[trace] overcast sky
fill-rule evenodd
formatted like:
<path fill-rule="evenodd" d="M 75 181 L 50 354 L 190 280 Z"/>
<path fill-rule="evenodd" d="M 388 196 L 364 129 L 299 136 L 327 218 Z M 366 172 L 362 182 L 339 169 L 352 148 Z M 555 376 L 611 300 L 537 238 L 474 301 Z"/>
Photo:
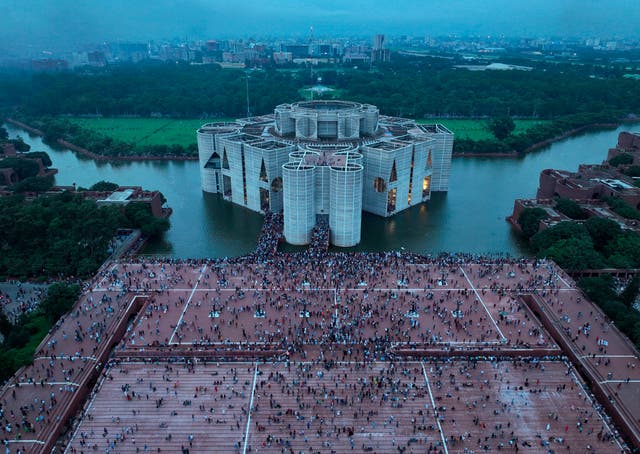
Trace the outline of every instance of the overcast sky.
<path fill-rule="evenodd" d="M 316 36 L 372 35 L 376 33 L 438 36 L 451 33 L 462 34 L 537 36 L 623 37 L 640 35 L 640 0 L 351 0 L 347 1 L 329 0 L 109 0 L 0 0 L 0 50 L 29 45 L 39 48 L 77 47 L 85 43 L 114 40 L 138 40 L 183 38 L 194 39 L 208 39 L 259 36 L 307 36 L 312 25 Z"/>

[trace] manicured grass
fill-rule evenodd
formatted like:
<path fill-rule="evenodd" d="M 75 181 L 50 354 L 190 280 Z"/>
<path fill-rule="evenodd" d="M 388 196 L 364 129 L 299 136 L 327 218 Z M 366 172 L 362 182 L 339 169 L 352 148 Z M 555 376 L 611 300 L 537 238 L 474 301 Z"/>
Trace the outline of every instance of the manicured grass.
<path fill-rule="evenodd" d="M 457 138 L 466 138 L 474 140 L 484 140 L 494 138 L 492 134 L 486 127 L 488 120 L 477 119 L 445 119 L 436 118 L 430 119 L 418 120 L 418 123 L 438 123 L 442 124 L 453 132 Z M 514 119 L 516 126 L 514 133 L 522 132 L 538 124 L 548 123 L 548 120 Z"/>
<path fill-rule="evenodd" d="M 139 118 L 73 118 L 69 120 L 85 128 L 119 140 L 141 146 L 148 145 L 169 145 L 178 144 L 186 147 L 196 143 L 196 131 L 202 124 L 213 121 L 234 121 L 230 118 L 214 119 L 207 120 L 193 119 Z M 419 123 L 440 123 L 453 131 L 457 138 L 469 138 L 475 140 L 493 139 L 491 132 L 486 128 L 487 120 L 463 119 L 445 119 L 435 118 L 418 120 Z M 515 133 L 524 131 L 537 124 L 549 122 L 545 120 L 519 120 L 515 120 L 516 126 Z"/>
<path fill-rule="evenodd" d="M 213 121 L 233 121 L 229 118 L 205 120 L 199 119 L 177 119 L 155 118 L 71 118 L 70 120 L 82 127 L 119 140 L 141 146 L 148 145 L 172 145 L 177 144 L 185 147 L 196 143 L 196 131 L 202 124 Z"/>

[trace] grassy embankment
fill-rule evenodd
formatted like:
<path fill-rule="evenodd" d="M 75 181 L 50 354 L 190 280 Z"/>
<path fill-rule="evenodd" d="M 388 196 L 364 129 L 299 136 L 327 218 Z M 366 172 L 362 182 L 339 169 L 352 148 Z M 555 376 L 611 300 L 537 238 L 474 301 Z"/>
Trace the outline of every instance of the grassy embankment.
<path fill-rule="evenodd" d="M 202 124 L 213 121 L 233 121 L 228 118 L 207 120 L 197 119 L 137 118 L 70 118 L 69 120 L 82 127 L 111 138 L 139 146 L 152 145 L 181 145 L 185 147 L 196 142 L 196 131 Z"/>
<path fill-rule="evenodd" d="M 212 121 L 233 121 L 229 118 L 207 120 L 195 119 L 134 118 L 70 118 L 71 121 L 85 128 L 112 138 L 139 145 L 170 145 L 177 144 L 185 147 L 196 142 L 195 130 L 203 124 Z M 418 123 L 440 123 L 451 130 L 459 138 L 466 138 L 474 140 L 486 140 L 494 138 L 486 126 L 487 120 L 465 119 L 424 119 Z M 516 128 L 514 133 L 522 132 L 538 124 L 549 123 L 545 120 L 515 120 Z"/>
<path fill-rule="evenodd" d="M 495 139 L 493 135 L 487 127 L 488 120 L 478 119 L 441 119 L 436 118 L 432 119 L 418 120 L 417 122 L 422 124 L 427 123 L 438 123 L 442 124 L 453 132 L 456 138 L 464 139 L 479 140 L 488 140 Z M 514 119 L 516 127 L 513 134 L 517 134 L 523 132 L 532 127 L 539 124 L 545 124 L 551 122 L 548 120 L 522 119 Z"/>

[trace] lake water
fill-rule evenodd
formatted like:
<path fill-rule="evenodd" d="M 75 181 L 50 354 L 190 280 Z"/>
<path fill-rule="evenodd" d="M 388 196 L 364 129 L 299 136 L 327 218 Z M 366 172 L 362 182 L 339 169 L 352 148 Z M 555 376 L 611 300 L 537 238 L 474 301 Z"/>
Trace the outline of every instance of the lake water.
<path fill-rule="evenodd" d="M 563 141 L 520 158 L 453 158 L 449 192 L 432 194 L 432 200 L 387 219 L 363 213 L 362 242 L 354 250 L 382 251 L 404 249 L 421 253 L 455 252 L 488 253 L 506 253 L 517 256 L 529 254 L 527 247 L 512 231 L 505 219 L 512 211 L 514 199 L 535 197 L 540 171 L 549 167 L 574 171 L 582 163 L 600 163 L 606 158 L 607 150 L 615 145 L 619 131 L 638 129 L 638 125 L 623 125 L 617 129 L 586 133 Z M 59 171 L 55 184 L 87 187 L 102 179 L 122 185 L 135 185 L 162 191 L 173 210 L 171 228 L 165 235 L 163 241 L 148 245 L 143 252 L 184 258 L 219 257 L 240 255 L 254 249 L 262 222 L 261 215 L 223 201 L 219 196 L 201 192 L 197 161 L 98 162 L 78 155 L 71 151 L 52 149 L 40 139 L 10 125 L 4 125 L 12 138 L 19 134 L 32 147 L 30 151 L 46 151 Z"/>

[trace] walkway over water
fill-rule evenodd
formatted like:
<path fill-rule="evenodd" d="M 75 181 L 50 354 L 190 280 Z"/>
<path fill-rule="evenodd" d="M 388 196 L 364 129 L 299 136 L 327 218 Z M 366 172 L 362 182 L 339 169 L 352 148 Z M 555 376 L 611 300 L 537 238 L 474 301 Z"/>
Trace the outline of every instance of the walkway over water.
<path fill-rule="evenodd" d="M 284 219 L 282 213 L 277 213 L 267 212 L 264 217 L 264 221 L 260 233 L 254 255 L 258 261 L 265 261 L 271 259 L 276 255 L 279 243 L 284 241 L 283 232 L 283 227 Z"/>
<path fill-rule="evenodd" d="M 320 255 L 328 252 L 330 244 L 330 233 L 329 224 L 327 219 L 319 219 L 313 229 L 312 233 L 311 242 L 308 247 L 310 255 Z"/>

